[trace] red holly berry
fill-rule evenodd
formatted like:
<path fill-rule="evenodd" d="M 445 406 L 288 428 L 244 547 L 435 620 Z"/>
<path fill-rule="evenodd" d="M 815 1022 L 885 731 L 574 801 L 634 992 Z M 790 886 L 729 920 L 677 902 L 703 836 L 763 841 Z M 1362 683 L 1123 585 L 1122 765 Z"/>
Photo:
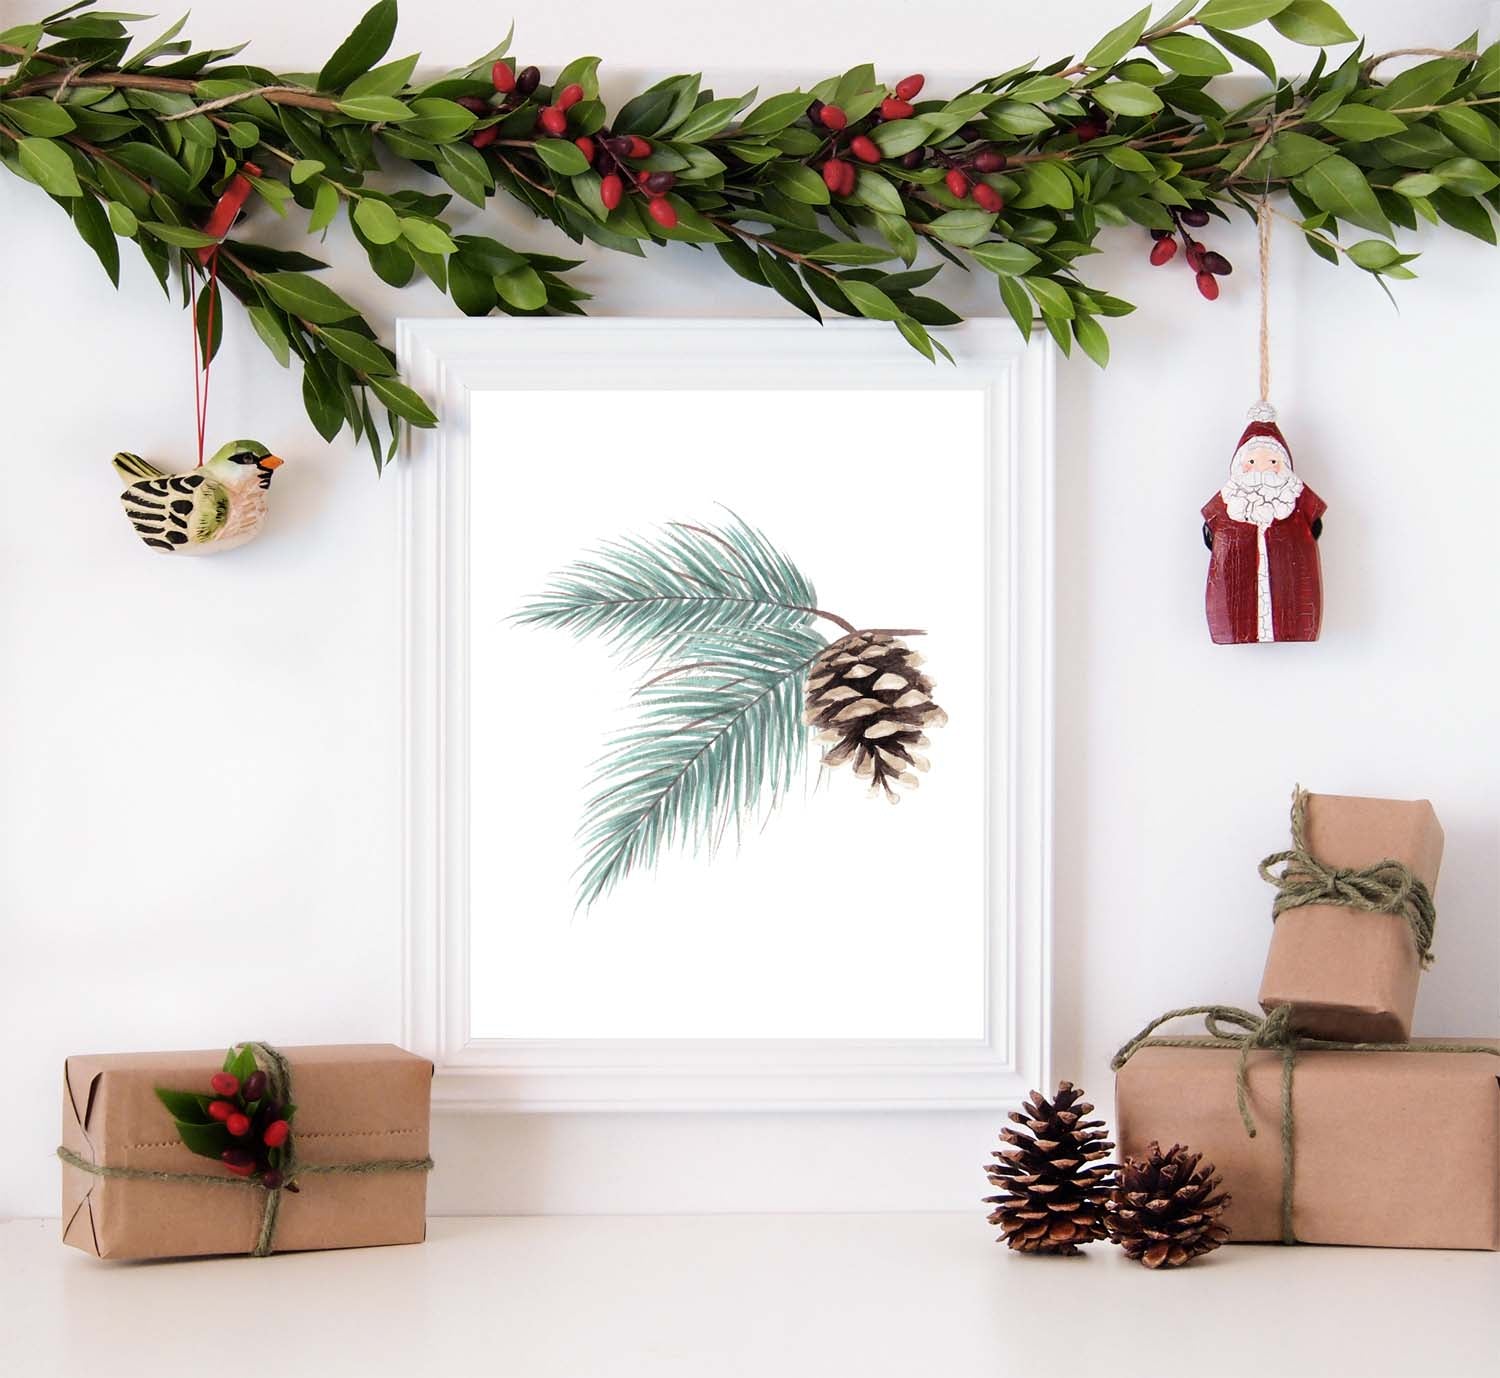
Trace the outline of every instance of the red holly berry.
<path fill-rule="evenodd" d="M 257 1070 L 244 1080 L 241 1089 L 241 1097 L 247 1103 L 257 1101 L 263 1097 L 268 1089 L 269 1079 L 265 1071 Z"/>
<path fill-rule="evenodd" d="M 645 191 L 654 196 L 660 196 L 667 192 L 675 183 L 675 173 L 665 170 L 658 170 L 646 174 L 642 184 Z"/>
<path fill-rule="evenodd" d="M 578 83 L 571 83 L 555 96 L 555 104 L 561 109 L 566 111 L 583 99 L 585 94 L 582 85 Z"/>
<path fill-rule="evenodd" d="M 621 179 L 616 173 L 609 173 L 602 178 L 600 186 L 600 194 L 601 200 L 606 210 L 612 211 L 619 206 L 623 195 L 623 184 Z"/>
<path fill-rule="evenodd" d="M 499 124 L 488 126 L 479 130 L 471 136 L 469 142 L 474 148 L 482 150 L 494 143 L 499 136 L 500 131 Z"/>
<path fill-rule="evenodd" d="M 1186 258 L 1189 265 L 1195 272 L 1205 271 L 1203 246 L 1194 240 L 1188 238 L 1186 248 Z"/>
<path fill-rule="evenodd" d="M 1202 269 L 1214 275 L 1229 275 L 1232 271 L 1232 266 L 1227 259 L 1215 251 L 1205 251 L 1202 256 Z"/>
<path fill-rule="evenodd" d="M 566 132 L 567 118 L 565 111 L 555 105 L 543 107 L 540 116 L 540 123 L 545 130 L 554 135 L 560 135 Z"/>
<path fill-rule="evenodd" d="M 826 128 L 835 132 L 843 130 L 847 124 L 847 116 L 844 110 L 839 106 L 830 104 L 823 104 L 817 114 L 818 121 Z"/>
<path fill-rule="evenodd" d="M 248 1133 L 251 1126 L 251 1122 L 247 1115 L 237 1111 L 228 1116 L 225 1122 L 225 1126 L 229 1133 L 235 1137 L 242 1137 Z"/>
<path fill-rule="evenodd" d="M 902 168 L 913 170 L 921 166 L 925 160 L 925 148 L 915 148 L 906 153 L 900 160 Z"/>
<path fill-rule="evenodd" d="M 490 108 L 487 102 L 477 97 L 469 96 L 462 96 L 457 98 L 456 103 L 475 114 L 483 114 L 488 112 Z"/>
<path fill-rule="evenodd" d="M 977 182 L 973 189 L 973 195 L 977 204 L 986 211 L 997 215 L 1004 208 L 1004 200 L 994 188 L 983 182 Z"/>
<path fill-rule="evenodd" d="M 214 1092 L 223 1097 L 231 1097 L 237 1095 L 240 1089 L 240 1082 L 237 1076 L 230 1073 L 222 1071 L 213 1075 L 210 1080 L 210 1084 Z"/>
<path fill-rule="evenodd" d="M 1175 256 L 1178 247 L 1175 239 L 1168 237 L 1156 240 L 1150 252 L 1150 261 L 1153 265 L 1160 266 L 1168 262 Z"/>
<path fill-rule="evenodd" d="M 633 159 L 643 159 L 649 157 L 653 151 L 651 143 L 643 137 L 636 135 L 629 135 L 629 148 L 627 156 Z"/>
<path fill-rule="evenodd" d="M 574 139 L 575 145 L 583 154 L 588 162 L 592 165 L 596 155 L 596 147 L 593 139 L 585 134 Z"/>
<path fill-rule="evenodd" d="M 540 73 L 538 68 L 534 66 L 527 66 L 516 73 L 515 89 L 522 96 L 530 96 L 537 88 L 540 82 Z"/>
<path fill-rule="evenodd" d="M 925 80 L 923 74 L 912 74 L 899 81 L 894 89 L 895 96 L 902 101 L 913 101 L 923 88 Z"/>
<path fill-rule="evenodd" d="M 270 1191 L 282 1188 L 284 1181 L 283 1175 L 278 1169 L 269 1169 L 262 1174 L 261 1181 L 263 1186 Z"/>
<path fill-rule="evenodd" d="M 678 216 L 676 210 L 665 197 L 654 197 L 648 201 L 648 211 L 655 223 L 669 230 L 678 224 Z"/>
<path fill-rule="evenodd" d="M 221 1159 L 225 1164 L 228 1170 L 238 1176 L 247 1177 L 255 1170 L 255 1164 L 254 1155 L 244 1149 L 228 1149 L 221 1154 Z"/>
<path fill-rule="evenodd" d="M 1196 228 L 1204 227 L 1209 223 L 1210 215 L 1206 210 L 1199 208 L 1191 208 L 1181 212 L 1179 217 L 1183 224 Z"/>
<path fill-rule="evenodd" d="M 502 59 L 493 64 L 491 73 L 492 83 L 495 90 L 503 94 L 509 94 L 515 90 L 517 84 L 515 75 L 511 66 Z"/>
<path fill-rule="evenodd" d="M 855 181 L 855 173 L 852 165 L 835 158 L 825 162 L 821 170 L 824 181 L 830 192 L 837 195 L 847 195 L 853 188 Z"/>
<path fill-rule="evenodd" d="M 945 183 L 950 193 L 957 198 L 962 199 L 968 197 L 970 184 L 965 174 L 959 168 L 950 168 L 945 177 Z"/>
<path fill-rule="evenodd" d="M 990 148 L 981 150 L 974 159 L 974 166 L 980 173 L 997 173 L 1004 169 L 1007 161 L 1005 155 L 998 150 Z"/>
<path fill-rule="evenodd" d="M 262 1135 L 262 1140 L 267 1147 L 274 1148 L 282 1146 L 289 1136 L 290 1128 L 288 1121 L 284 1119 L 278 1119 L 267 1125 Z"/>
<path fill-rule="evenodd" d="M 1073 127 L 1073 132 L 1080 143 L 1086 143 L 1101 136 L 1106 131 L 1103 123 L 1097 119 L 1089 118 L 1079 123 Z"/>
<path fill-rule="evenodd" d="M 223 1122 L 236 1112 L 235 1104 L 225 1100 L 215 1100 L 210 1102 L 207 1108 L 210 1117 L 216 1121 Z"/>
<path fill-rule="evenodd" d="M 1216 278 L 1211 272 L 1201 271 L 1196 276 L 1196 281 L 1199 292 L 1205 298 L 1211 301 L 1217 299 L 1219 295 L 1219 286 Z"/>
<path fill-rule="evenodd" d="M 648 169 L 638 169 L 635 174 L 635 178 L 637 186 L 644 188 L 651 174 Z"/>
<path fill-rule="evenodd" d="M 898 98 L 887 98 L 882 101 L 880 109 L 882 118 L 886 120 L 897 120 L 911 118 L 915 112 L 913 107 L 908 101 Z"/>
<path fill-rule="evenodd" d="M 858 135 L 850 141 L 849 150 L 861 161 L 868 164 L 878 164 L 882 158 L 881 152 L 877 145 L 867 135 Z"/>

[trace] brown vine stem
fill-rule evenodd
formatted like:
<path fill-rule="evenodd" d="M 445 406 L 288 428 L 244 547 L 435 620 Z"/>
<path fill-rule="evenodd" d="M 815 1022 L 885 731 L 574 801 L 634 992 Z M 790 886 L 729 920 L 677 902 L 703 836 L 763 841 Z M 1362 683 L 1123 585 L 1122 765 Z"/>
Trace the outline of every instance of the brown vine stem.
<path fill-rule="evenodd" d="M 200 82 L 193 79 L 156 76 L 146 73 L 114 72 L 89 72 L 82 80 L 82 85 L 151 90 L 180 94 L 195 95 Z M 296 87 L 271 87 L 239 93 L 232 99 L 208 103 L 213 109 L 256 94 L 272 103 L 316 110 L 326 113 L 337 113 L 337 105 L 333 99 Z M 19 96 L 56 88 L 68 80 L 67 74 L 54 74 L 27 80 L 11 94 Z M 180 118 L 197 111 L 187 111 L 183 115 L 162 118 Z"/>
<path fill-rule="evenodd" d="M 160 116 L 160 122 L 164 123 L 177 121 L 225 108 L 252 97 L 263 97 L 269 99 L 275 96 L 295 94 L 315 95 L 305 88 L 281 85 L 266 85 L 209 101 L 181 112 Z"/>

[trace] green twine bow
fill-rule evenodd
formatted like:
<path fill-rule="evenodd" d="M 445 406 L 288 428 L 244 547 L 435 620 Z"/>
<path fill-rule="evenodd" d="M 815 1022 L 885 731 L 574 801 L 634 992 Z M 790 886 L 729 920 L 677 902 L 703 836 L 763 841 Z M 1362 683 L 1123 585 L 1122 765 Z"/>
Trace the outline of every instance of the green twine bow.
<path fill-rule="evenodd" d="M 1251 1052 L 1259 1049 L 1280 1051 L 1282 1062 L 1280 1091 L 1282 1174 L 1281 1211 L 1283 1244 L 1297 1243 L 1293 1226 L 1295 1159 L 1295 1133 L 1292 1092 L 1296 1054 L 1302 1050 L 1423 1053 L 1481 1053 L 1500 1057 L 1500 1047 L 1476 1043 L 1369 1043 L 1328 1040 L 1295 1033 L 1291 1026 L 1292 1005 L 1281 1004 L 1262 1017 L 1237 1007 L 1222 1005 L 1198 1005 L 1171 1010 L 1153 1020 L 1118 1050 L 1110 1064 L 1115 1073 L 1139 1050 L 1146 1047 L 1239 1048 L 1236 1070 L 1236 1104 L 1248 1137 L 1258 1136 L 1249 1106 L 1248 1065 Z M 1208 1036 L 1155 1036 L 1155 1029 L 1178 1018 L 1203 1015 Z M 1226 1023 L 1240 1032 L 1226 1030 Z"/>
<path fill-rule="evenodd" d="M 361 1175 L 408 1171 L 430 1171 L 434 1166 L 432 1158 L 380 1160 L 360 1163 L 297 1165 L 295 1158 L 295 1133 L 284 1144 L 282 1163 L 283 1186 L 268 1188 L 255 1179 L 199 1173 L 119 1167 L 94 1163 L 62 1145 L 55 1151 L 63 1163 L 100 1178 L 213 1185 L 264 1190 L 267 1196 L 258 1237 L 251 1251 L 254 1257 L 267 1257 L 272 1251 L 283 1191 L 294 1184 L 296 1177 L 312 1175 Z M 266 1043 L 254 1042 L 249 1044 L 266 1071 L 272 1096 L 284 1104 L 291 1104 L 291 1067 L 284 1055 Z"/>
<path fill-rule="evenodd" d="M 1311 905 L 1332 904 L 1365 912 L 1401 914 L 1407 921 L 1423 968 L 1431 967 L 1436 911 L 1429 888 L 1402 863 L 1389 858 L 1364 868 L 1330 868 L 1307 851 L 1305 836 L 1308 793 L 1299 786 L 1294 791 L 1291 810 L 1292 849 L 1270 855 L 1259 864 L 1261 878 L 1278 889 L 1272 908 L 1273 920 L 1285 910 Z M 1272 868 L 1284 863 L 1284 870 L 1278 874 Z"/>

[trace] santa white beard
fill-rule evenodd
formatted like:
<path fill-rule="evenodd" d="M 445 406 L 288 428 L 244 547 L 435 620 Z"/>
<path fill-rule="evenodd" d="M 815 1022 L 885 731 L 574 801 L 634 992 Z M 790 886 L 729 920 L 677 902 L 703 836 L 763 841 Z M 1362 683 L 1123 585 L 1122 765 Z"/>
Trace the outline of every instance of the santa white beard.
<path fill-rule="evenodd" d="M 1303 488 L 1302 481 L 1292 471 L 1252 470 L 1233 473 L 1220 492 L 1228 513 L 1232 520 L 1252 523 L 1256 526 L 1257 546 L 1257 641 L 1264 642 L 1275 641 L 1269 566 L 1265 531 L 1273 522 L 1291 516 Z"/>

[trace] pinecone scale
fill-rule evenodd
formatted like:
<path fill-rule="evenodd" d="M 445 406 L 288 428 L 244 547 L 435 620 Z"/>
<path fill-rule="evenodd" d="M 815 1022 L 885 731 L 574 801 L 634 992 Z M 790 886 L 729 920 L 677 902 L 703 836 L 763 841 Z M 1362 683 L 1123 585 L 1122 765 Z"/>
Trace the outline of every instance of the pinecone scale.
<path fill-rule="evenodd" d="M 1122 1246 L 1127 1255 L 1150 1268 L 1177 1267 L 1222 1245 L 1231 1232 L 1218 1220 L 1231 1198 L 1217 1189 L 1221 1183 L 1212 1164 L 1202 1164 L 1202 1156 L 1175 1144 L 1165 1152 L 1153 1141 L 1142 1159 L 1126 1159 L 1110 1201 L 1105 1221 L 1112 1241 Z"/>
<path fill-rule="evenodd" d="M 984 1199 L 995 1208 L 987 1219 L 1001 1228 L 1000 1238 L 1014 1251 L 1075 1255 L 1079 1244 L 1105 1238 L 1104 1202 L 1113 1184 L 1114 1165 L 1104 1161 L 1115 1145 L 1106 1139 L 1103 1121 L 1085 1118 L 1095 1109 L 1071 1083 L 1061 1082 L 1052 1102 L 1034 1090 L 1020 1112 L 1012 1112 L 1008 1118 L 1023 1128 L 1006 1128 L 1000 1137 L 1009 1147 L 995 1151 L 986 1171 L 992 1185 L 1001 1193 Z"/>
<path fill-rule="evenodd" d="M 900 802 L 892 784 L 915 789 L 919 772 L 928 770 L 929 762 L 919 749 L 930 744 L 923 728 L 946 724 L 947 715 L 932 699 L 933 681 L 918 669 L 923 658 L 898 636 L 879 632 L 855 632 L 829 644 L 809 669 L 805 721 L 819 729 L 819 740 L 828 744 L 821 761 L 828 767 L 851 763 L 855 774 L 870 781 L 870 794 L 882 793 L 891 803 Z"/>

